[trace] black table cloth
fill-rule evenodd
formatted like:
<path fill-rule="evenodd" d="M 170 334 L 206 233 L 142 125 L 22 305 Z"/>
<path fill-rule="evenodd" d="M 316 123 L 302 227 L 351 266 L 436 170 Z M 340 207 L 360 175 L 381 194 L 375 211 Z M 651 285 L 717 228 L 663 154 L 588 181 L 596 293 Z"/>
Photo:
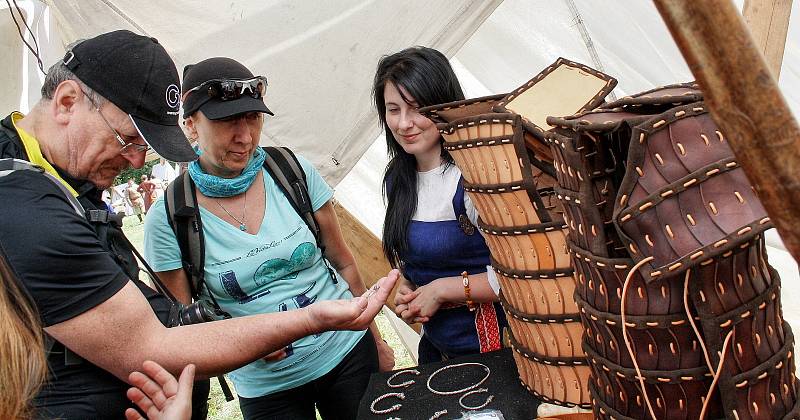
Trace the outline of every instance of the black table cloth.
<path fill-rule="evenodd" d="M 499 410 L 506 420 L 535 418 L 540 401 L 530 394 L 520 383 L 511 350 L 507 348 L 493 352 L 456 358 L 443 362 L 423 365 L 412 368 L 419 371 L 420 375 L 405 373 L 395 378 L 391 383 L 398 384 L 411 380 L 415 381 L 412 385 L 402 388 L 389 388 L 386 380 L 398 371 L 372 374 L 368 388 L 360 404 L 358 419 L 363 420 L 398 418 L 405 420 L 416 419 L 427 420 L 438 411 L 447 409 L 447 413 L 438 419 L 456 419 L 462 417 L 462 413 L 467 411 L 459 405 L 459 398 L 467 391 L 452 395 L 437 395 L 428 390 L 426 383 L 430 375 L 443 366 L 469 362 L 477 362 L 486 365 L 490 370 L 489 378 L 477 388 L 487 388 L 488 392 L 472 394 L 463 400 L 467 405 L 474 406 L 482 404 L 489 395 L 494 395 L 493 401 L 481 410 Z M 436 391 L 452 391 L 465 388 L 477 382 L 486 375 L 486 370 L 479 366 L 470 365 L 458 367 L 449 368 L 435 375 L 431 385 Z M 397 404 L 403 404 L 400 409 L 387 414 L 376 415 L 371 412 L 370 405 L 377 397 L 392 392 L 401 392 L 405 394 L 404 401 L 394 397 L 387 397 L 375 405 L 377 409 L 385 409 Z"/>

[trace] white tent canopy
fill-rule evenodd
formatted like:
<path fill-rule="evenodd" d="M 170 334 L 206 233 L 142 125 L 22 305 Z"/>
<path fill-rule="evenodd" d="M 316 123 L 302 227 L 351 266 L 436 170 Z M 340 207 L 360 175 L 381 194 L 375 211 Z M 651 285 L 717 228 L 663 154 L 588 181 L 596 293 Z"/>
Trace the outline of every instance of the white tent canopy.
<path fill-rule="evenodd" d="M 128 29 L 157 38 L 172 55 L 179 68 L 211 56 L 233 56 L 270 81 L 266 102 L 277 115 L 267 121 L 261 144 L 288 145 L 314 162 L 331 185 L 337 185 L 337 198 L 374 233 L 379 234 L 384 211 L 380 195 L 380 180 L 386 161 L 385 147 L 371 102 L 370 87 L 378 57 L 416 44 L 437 48 L 449 56 L 469 97 L 509 92 L 561 56 L 599 69 L 620 80 L 614 95 L 620 96 L 693 78 L 653 4 L 648 1 L 608 0 L 491 0 L 403 0 L 341 0 L 324 2 L 311 0 L 244 0 L 212 1 L 190 0 L 16 0 L 36 38 L 45 68 L 63 56 L 64 46 L 73 40 L 113 29 Z M 5 4 L 0 6 L 0 52 L 2 56 L 0 110 L 4 115 L 13 110 L 27 111 L 37 99 L 42 79 L 35 60 L 22 43 Z M 796 116 L 800 108 L 800 5 L 794 3 L 779 84 Z M 784 302 L 800 299 L 800 283 L 796 265 L 774 234 L 769 237 L 770 259 L 784 278 Z M 800 315 L 787 311 L 786 318 L 797 325 Z"/>
<path fill-rule="evenodd" d="M 16 0 L 24 8 L 37 28 L 37 40 L 53 48 L 42 52 L 45 68 L 63 56 L 63 46 L 77 39 L 116 29 L 127 29 L 154 37 L 170 52 L 180 71 L 186 65 L 214 56 L 228 56 L 239 60 L 257 74 L 265 75 L 269 82 L 267 103 L 275 115 L 265 126 L 262 142 L 290 146 L 311 160 L 332 185 L 340 181 L 369 146 L 380 129 L 370 108 L 370 86 L 376 63 L 381 55 L 414 44 L 430 45 L 452 56 L 500 1 L 460 0 L 456 2 L 405 1 L 400 8 L 394 2 L 354 0 L 329 2 L 305 1 L 265 1 L 261 0 L 214 2 L 191 0 L 64 0 L 42 3 L 36 0 Z M 8 67 L 6 74 L 15 75 L 22 69 L 31 77 L 29 85 L 36 85 L 33 56 L 26 53 L 11 19 L 2 19 L 4 40 L 16 48 L 6 54 L 28 60 Z M 33 101 L 34 88 L 28 95 L 27 106 Z M 17 105 L 13 102 L 2 108 L 7 109 Z M 21 84 L 10 80 L 7 86 Z"/>

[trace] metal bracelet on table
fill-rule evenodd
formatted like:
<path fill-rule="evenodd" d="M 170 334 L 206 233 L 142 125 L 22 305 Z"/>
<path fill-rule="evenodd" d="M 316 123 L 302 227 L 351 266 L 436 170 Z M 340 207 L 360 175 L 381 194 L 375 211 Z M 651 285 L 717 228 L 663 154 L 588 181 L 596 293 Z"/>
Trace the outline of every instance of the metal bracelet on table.
<path fill-rule="evenodd" d="M 473 362 L 467 362 L 445 366 L 437 370 L 430 375 L 427 381 L 427 388 L 433 393 L 439 395 L 452 395 L 471 390 L 478 387 L 488 379 L 491 373 L 489 367 L 481 363 Z M 463 366 L 481 366 L 486 372 L 486 376 L 484 377 L 478 382 L 468 387 L 462 389 L 451 391 L 439 391 L 432 388 L 431 383 L 433 377 L 445 370 L 456 367 L 461 367 Z"/>
<path fill-rule="evenodd" d="M 387 379 L 386 383 L 389 388 L 401 388 L 409 386 L 415 383 L 413 379 L 403 382 L 399 384 L 392 384 L 391 381 L 401 374 L 412 373 L 417 376 L 421 374 L 417 369 L 412 369 L 410 370 L 403 370 L 397 372 Z"/>
<path fill-rule="evenodd" d="M 444 415 L 447 414 L 448 410 L 446 409 L 442 410 L 441 410 L 434 413 L 435 414 L 428 419 L 430 420 L 434 420 L 438 419 Z"/>
<path fill-rule="evenodd" d="M 402 404 L 396 404 L 386 409 L 379 410 L 375 408 L 376 403 L 386 398 L 391 397 L 396 397 L 401 400 L 405 400 L 405 395 L 402 393 L 398 393 L 392 392 L 380 396 L 375 399 L 370 405 L 370 409 L 373 414 L 385 414 L 399 410 L 402 406 Z"/>
<path fill-rule="evenodd" d="M 488 392 L 488 388 L 480 388 L 467 392 L 459 398 L 459 405 L 463 408 L 469 410 L 476 410 L 481 409 L 487 406 L 493 399 L 495 395 L 489 395 L 485 402 L 477 406 L 467 406 L 463 401 L 466 397 L 470 395 L 479 393 Z"/>

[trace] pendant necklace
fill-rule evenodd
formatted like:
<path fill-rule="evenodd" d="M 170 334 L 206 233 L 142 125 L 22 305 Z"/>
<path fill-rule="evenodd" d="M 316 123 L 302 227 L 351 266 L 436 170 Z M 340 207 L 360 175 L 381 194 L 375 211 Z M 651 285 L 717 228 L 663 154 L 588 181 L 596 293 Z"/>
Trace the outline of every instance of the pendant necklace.
<path fill-rule="evenodd" d="M 244 197 L 244 201 L 243 212 L 241 220 L 229 212 L 226 208 L 222 206 L 221 202 L 219 200 L 215 201 L 220 208 L 229 216 L 238 223 L 239 223 L 239 227 L 240 231 L 247 232 L 246 220 L 246 216 L 247 190 L 245 190 Z"/>

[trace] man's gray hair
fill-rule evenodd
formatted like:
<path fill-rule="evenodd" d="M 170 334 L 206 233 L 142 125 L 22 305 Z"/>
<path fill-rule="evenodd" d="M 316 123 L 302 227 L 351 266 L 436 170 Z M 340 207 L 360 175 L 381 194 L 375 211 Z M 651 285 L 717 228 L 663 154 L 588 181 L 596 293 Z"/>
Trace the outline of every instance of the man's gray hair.
<path fill-rule="evenodd" d="M 71 71 L 67 68 L 62 58 L 48 69 L 44 82 L 41 88 L 41 95 L 44 100 L 52 100 L 56 89 L 61 83 L 68 80 L 72 80 L 79 84 L 82 90 L 96 106 L 102 105 L 106 99 L 89 87 L 82 81 Z M 84 40 L 82 39 L 67 45 L 67 52 Z"/>

